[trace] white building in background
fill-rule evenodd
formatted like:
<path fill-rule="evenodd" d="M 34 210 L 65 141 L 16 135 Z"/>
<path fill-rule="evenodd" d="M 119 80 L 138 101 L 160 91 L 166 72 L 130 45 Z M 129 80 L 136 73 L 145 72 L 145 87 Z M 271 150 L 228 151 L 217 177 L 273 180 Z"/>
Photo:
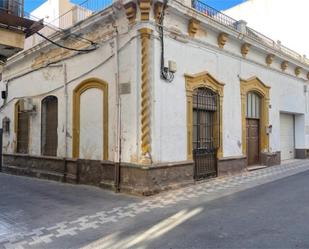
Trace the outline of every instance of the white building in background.
<path fill-rule="evenodd" d="M 161 1 L 134 0 L 125 2 L 117 1 L 64 31 L 59 31 L 49 36 L 56 44 L 70 48 L 66 49 L 44 40 L 10 59 L 3 74 L 2 89 L 4 98 L 0 111 L 3 128 L 4 171 L 65 181 L 112 187 L 147 195 L 176 186 L 181 186 L 202 178 L 245 170 L 248 166 L 260 164 L 271 166 L 286 159 L 307 157 L 309 146 L 308 84 L 309 61 L 299 54 L 248 28 L 244 22 L 234 20 L 197 1 L 193 4 L 170 0 L 165 9 Z"/>
<path fill-rule="evenodd" d="M 303 0 L 284 1 L 282 0 L 248 0 L 225 11 L 226 14 L 238 20 L 246 20 L 249 26 L 259 31 L 277 41 L 278 40 L 290 48 L 304 55 L 309 55 L 309 37 L 306 31 L 307 27 L 306 17 L 308 17 L 309 1 Z"/>

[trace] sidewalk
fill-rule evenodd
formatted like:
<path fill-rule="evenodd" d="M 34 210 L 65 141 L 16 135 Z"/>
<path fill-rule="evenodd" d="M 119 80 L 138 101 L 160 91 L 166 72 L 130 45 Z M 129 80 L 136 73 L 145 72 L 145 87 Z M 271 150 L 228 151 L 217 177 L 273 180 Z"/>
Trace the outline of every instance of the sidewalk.
<path fill-rule="evenodd" d="M 217 178 L 202 182 L 198 182 L 194 185 L 180 189 L 161 193 L 155 196 L 141 198 L 129 197 L 122 195 L 111 194 L 102 190 L 100 197 L 101 199 L 94 198 L 91 204 L 96 207 L 88 210 L 90 211 L 85 215 L 86 208 L 81 213 L 77 210 L 83 206 L 70 206 L 71 212 L 75 214 L 74 216 L 70 215 L 63 217 L 61 222 L 49 222 L 45 226 L 18 233 L 6 240 L 2 238 L 0 232 L 0 247 L 9 248 L 54 248 L 61 245 L 61 248 L 72 248 L 80 247 L 86 244 L 86 241 L 93 241 L 113 231 L 113 226 L 122 222 L 122 224 L 131 219 L 136 219 L 139 215 L 152 212 L 156 210 L 162 210 L 179 205 L 186 205 L 193 202 L 201 201 L 205 202 L 226 196 L 236 192 L 241 191 L 305 171 L 309 170 L 309 160 L 296 160 L 280 165 L 227 177 Z M 78 190 L 81 196 L 86 194 L 82 191 L 101 191 L 95 188 L 88 187 L 84 189 L 78 186 L 71 186 L 69 187 Z M 64 184 L 54 183 L 52 185 L 60 189 L 65 188 Z M 39 184 L 51 184 L 50 182 L 30 179 L 33 181 L 40 181 Z M 58 191 L 59 198 L 63 198 L 62 193 Z M 108 200 L 104 200 L 104 196 L 110 196 Z M 97 203 L 105 202 L 105 207 Z M 63 213 L 59 207 L 59 213 Z M 118 205 L 111 204 L 118 202 Z M 74 196 L 78 198 L 78 195 Z"/>

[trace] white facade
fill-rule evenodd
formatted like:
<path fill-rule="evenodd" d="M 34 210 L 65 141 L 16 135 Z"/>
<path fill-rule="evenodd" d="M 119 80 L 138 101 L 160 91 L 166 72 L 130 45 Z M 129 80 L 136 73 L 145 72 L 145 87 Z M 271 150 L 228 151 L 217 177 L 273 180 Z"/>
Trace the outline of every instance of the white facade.
<path fill-rule="evenodd" d="M 73 124 L 74 120 L 73 105 L 74 92 L 81 83 L 90 79 L 106 82 L 108 86 L 108 120 L 104 120 L 104 113 L 102 103 L 103 93 L 95 88 L 89 89 L 81 94 L 80 103 L 79 158 L 103 160 L 104 121 L 108 123 L 108 156 L 108 160 L 117 161 L 120 155 L 123 163 L 141 163 L 141 87 L 142 83 L 141 40 L 139 30 L 144 27 L 152 30 L 149 48 L 150 117 L 151 145 L 151 159 L 153 163 L 179 162 L 188 160 L 187 113 L 187 99 L 185 74 L 192 75 L 206 71 L 219 82 L 224 83 L 224 94 L 222 110 L 222 144 L 223 158 L 235 158 L 243 156 L 243 135 L 240 79 L 249 79 L 255 76 L 270 88 L 269 123 L 262 125 L 272 128 L 269 134 L 269 145 L 266 152 L 281 152 L 280 113 L 294 114 L 295 120 L 295 149 L 309 149 L 309 134 L 308 93 L 305 89 L 309 65 L 247 37 L 237 31 L 216 22 L 176 1 L 170 1 L 164 22 L 165 30 L 164 43 L 166 60 L 176 61 L 177 69 L 174 80 L 169 83 L 160 78 L 160 56 L 161 49 L 155 22 L 150 11 L 150 22 L 141 22 L 137 20 L 135 24 L 129 24 L 123 9 L 111 7 L 89 18 L 78 26 L 72 28 L 71 32 L 82 33 L 99 44 L 97 49 L 93 52 L 79 54 L 75 52 L 67 53 L 46 41 L 16 56 L 10 60 L 3 76 L 2 90 L 7 90 L 8 96 L 0 111 L 1 120 L 7 116 L 10 120 L 10 131 L 4 133 L 3 149 L 5 153 L 16 153 L 16 132 L 14 132 L 14 106 L 18 99 L 26 97 L 32 98 L 37 110 L 30 118 L 29 155 L 41 155 L 41 100 L 50 94 L 58 98 L 58 157 L 73 157 Z M 194 38 L 188 34 L 188 21 L 191 17 L 201 22 Z M 228 40 L 223 48 L 218 47 L 218 35 L 223 32 L 228 34 Z M 242 56 L 240 48 L 244 42 L 252 44 L 246 57 Z M 270 54 L 276 55 L 272 64 L 266 65 L 265 58 Z M 289 61 L 289 67 L 284 73 L 281 69 L 281 61 Z M 294 71 L 297 66 L 302 68 L 300 76 L 296 76 Z M 117 14 L 116 25 L 111 25 L 111 17 L 115 17 L 115 10 Z M 120 119 L 118 113 L 118 92 L 121 104 Z M 61 33 L 52 38 L 61 43 Z M 123 84 L 129 85 L 129 90 L 121 92 Z M 121 156 L 119 152 L 119 136 L 121 140 Z M 74 43 L 67 42 L 66 46 L 74 46 Z M 121 124 L 121 131 L 117 130 Z"/>

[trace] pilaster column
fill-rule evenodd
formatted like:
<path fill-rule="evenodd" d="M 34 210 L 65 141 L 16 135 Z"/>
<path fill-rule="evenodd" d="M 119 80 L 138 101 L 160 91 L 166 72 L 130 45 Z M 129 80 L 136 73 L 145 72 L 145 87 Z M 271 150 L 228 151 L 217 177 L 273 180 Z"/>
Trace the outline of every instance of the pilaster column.
<path fill-rule="evenodd" d="M 141 151 L 142 155 L 141 156 L 141 163 L 146 164 L 151 164 L 151 104 L 150 81 L 150 38 L 152 30 L 148 28 L 143 28 L 139 30 L 141 37 Z"/>

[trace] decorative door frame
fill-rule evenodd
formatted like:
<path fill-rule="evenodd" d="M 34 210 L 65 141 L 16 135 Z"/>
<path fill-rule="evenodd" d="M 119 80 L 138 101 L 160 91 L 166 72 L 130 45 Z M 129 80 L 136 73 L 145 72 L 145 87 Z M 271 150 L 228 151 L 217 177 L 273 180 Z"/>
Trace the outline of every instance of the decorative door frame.
<path fill-rule="evenodd" d="M 96 78 L 90 78 L 82 82 L 74 89 L 73 94 L 73 129 L 72 150 L 72 154 L 73 158 L 78 158 L 80 151 L 79 152 L 80 144 L 80 102 L 81 94 L 87 90 L 93 88 L 100 89 L 103 93 L 103 133 L 103 160 L 108 160 L 108 102 L 108 85 L 106 82 Z"/>
<path fill-rule="evenodd" d="M 244 79 L 240 79 L 241 106 L 242 116 L 242 152 L 245 157 L 247 155 L 246 130 L 246 114 L 247 96 L 248 92 L 255 92 L 260 96 L 261 100 L 261 106 L 260 111 L 261 109 L 260 125 L 259 142 L 260 152 L 264 152 L 269 150 L 269 136 L 267 133 L 267 128 L 269 124 L 269 107 L 270 97 L 269 93 L 270 91 L 270 87 L 266 85 L 257 77 L 252 77 L 246 80 Z"/>
<path fill-rule="evenodd" d="M 199 73 L 191 75 L 192 74 L 185 74 L 186 91 L 187 101 L 187 156 L 188 160 L 193 160 L 193 146 L 192 142 L 193 128 L 193 92 L 195 89 L 203 87 L 211 89 L 214 92 L 219 96 L 219 126 L 219 132 L 215 132 L 215 134 L 219 134 L 218 142 L 219 146 L 217 154 L 217 158 L 222 158 L 223 154 L 222 134 L 223 112 L 223 104 L 224 88 L 224 84 L 215 79 L 213 76 L 206 71 Z"/>

